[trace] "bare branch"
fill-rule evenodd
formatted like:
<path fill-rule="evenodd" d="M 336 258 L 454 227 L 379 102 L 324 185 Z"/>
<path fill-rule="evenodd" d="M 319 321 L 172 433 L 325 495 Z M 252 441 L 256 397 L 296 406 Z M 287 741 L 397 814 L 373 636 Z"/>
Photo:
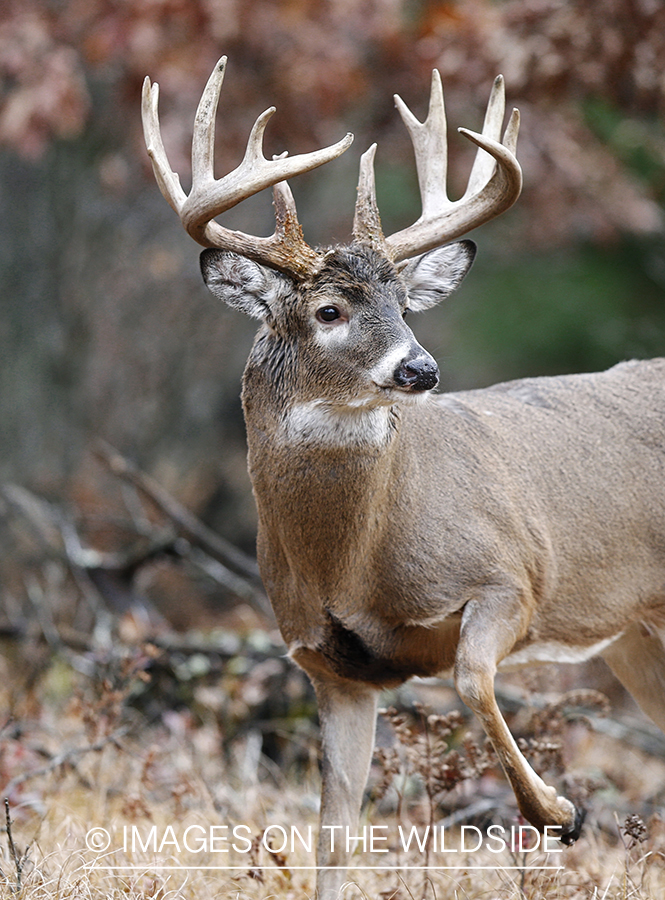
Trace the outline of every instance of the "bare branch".
<path fill-rule="evenodd" d="M 272 617 L 272 611 L 263 590 L 257 563 L 255 559 L 247 555 L 211 530 L 192 513 L 184 507 L 162 487 L 108 444 L 99 444 L 96 453 L 97 458 L 116 476 L 131 484 L 173 522 L 180 534 L 223 566 L 244 579 L 244 591 L 238 582 L 234 581 L 234 594 L 242 590 L 242 595 L 256 605 L 263 614 Z"/>
<path fill-rule="evenodd" d="M 101 751 L 111 744 L 121 750 L 120 739 L 128 730 L 127 726 L 122 726 L 111 734 L 106 736 L 93 744 L 78 748 L 71 748 L 53 756 L 47 764 L 41 768 L 19 774 L 9 781 L 4 789 L 7 797 L 20 785 L 30 780 L 50 774 L 63 766 L 73 766 L 76 760 L 90 753 L 96 753 Z M 8 800 L 5 798 L 5 806 L 8 816 Z"/>

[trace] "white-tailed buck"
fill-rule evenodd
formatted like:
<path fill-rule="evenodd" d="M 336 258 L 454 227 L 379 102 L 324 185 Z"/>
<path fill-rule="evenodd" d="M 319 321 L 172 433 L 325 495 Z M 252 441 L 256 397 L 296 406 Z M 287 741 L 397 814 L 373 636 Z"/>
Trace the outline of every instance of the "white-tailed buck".
<path fill-rule="evenodd" d="M 428 118 L 421 124 L 398 97 L 395 101 L 414 144 L 423 210 L 416 224 L 385 238 L 375 202 L 372 147 L 363 157 L 351 244 L 318 251 L 305 244 L 285 179 L 334 159 L 350 146 L 351 135 L 325 150 L 266 161 L 261 144 L 271 108 L 256 120 L 242 164 L 222 179 L 213 176 L 214 120 L 226 62 L 222 58 L 208 82 L 196 115 L 192 156 L 193 188 L 187 197 L 168 163 L 158 128 L 157 87 L 145 80 L 143 110 L 146 141 L 159 186 L 193 238 L 208 248 L 201 255 L 202 274 L 213 295 L 262 321 L 244 373 L 242 394 L 249 446 L 249 467 L 259 513 L 258 553 L 262 576 L 290 655 L 311 677 L 319 703 L 323 743 L 321 825 L 355 828 L 372 753 L 378 692 L 416 675 L 431 676 L 452 669 L 461 699 L 478 715 L 513 787 L 522 814 L 537 828 L 557 828 L 564 843 L 577 839 L 582 819 L 575 806 L 539 778 L 521 754 L 498 708 L 492 684 L 497 667 L 551 661 L 581 661 L 600 653 L 658 726 L 665 727 L 665 359 L 622 363 L 603 373 L 520 380 L 470 392 L 433 395 L 439 376 L 436 362 L 416 341 L 403 316 L 436 305 L 458 285 L 472 263 L 475 247 L 469 240 L 441 246 L 510 207 L 521 191 L 521 171 L 515 157 L 519 115 L 514 110 L 503 137 L 504 93 L 501 77 L 493 86 L 482 134 L 459 130 L 479 147 L 465 196 L 451 203 L 446 194 L 446 129 L 440 78 L 434 71 Z M 221 227 L 213 218 L 267 186 L 273 186 L 277 225 L 271 238 L 252 237 Z M 335 897 L 345 878 L 346 842 L 338 840 L 331 851 L 330 829 L 322 829 L 318 853 L 318 896 Z"/>

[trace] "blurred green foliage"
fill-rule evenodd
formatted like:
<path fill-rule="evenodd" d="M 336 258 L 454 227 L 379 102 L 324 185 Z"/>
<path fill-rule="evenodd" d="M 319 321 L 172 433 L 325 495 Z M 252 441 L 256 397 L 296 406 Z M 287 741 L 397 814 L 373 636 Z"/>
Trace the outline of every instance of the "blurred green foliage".
<path fill-rule="evenodd" d="M 665 199 L 665 123 L 654 117 L 641 117 L 627 116 L 625 110 L 617 106 L 602 96 L 588 96 L 581 105 L 585 120 L 592 131 L 650 191 L 662 203 Z"/>
<path fill-rule="evenodd" d="M 451 352 L 455 366 L 461 369 L 466 382 L 470 370 L 479 374 L 472 381 L 515 378 L 520 376 L 604 369 L 624 358 L 657 356 L 664 352 L 665 320 L 665 261 L 661 242 L 626 240 L 611 248 L 590 244 L 564 250 L 524 252 L 506 257 L 481 248 L 462 299 L 455 302 L 447 328 L 453 333 Z"/>

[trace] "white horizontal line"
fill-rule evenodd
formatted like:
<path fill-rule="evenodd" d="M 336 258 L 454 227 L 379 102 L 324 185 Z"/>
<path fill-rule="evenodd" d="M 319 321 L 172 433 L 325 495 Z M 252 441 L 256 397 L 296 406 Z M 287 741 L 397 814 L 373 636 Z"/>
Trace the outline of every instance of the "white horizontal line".
<path fill-rule="evenodd" d="M 407 870 L 493 870 L 500 871 L 517 870 L 521 871 L 540 870 L 560 870 L 566 868 L 562 865 L 556 866 L 470 866 L 461 864 L 454 866 L 415 866 L 403 865 L 381 866 L 356 866 L 352 865 L 343 867 L 333 866 L 293 866 L 287 865 L 279 867 L 270 865 L 249 863 L 243 866 L 217 866 L 199 865 L 185 866 L 153 865 L 148 863 L 141 865 L 98 865 L 93 863 L 83 865 L 83 869 L 95 869 L 115 871 L 132 870 L 193 870 L 197 871 L 208 870 L 225 871 L 238 870 L 243 871 L 262 868 L 273 869 L 277 872 L 281 869 L 296 870 L 335 870 L 339 869 L 362 870 L 398 870 L 402 871 Z"/>

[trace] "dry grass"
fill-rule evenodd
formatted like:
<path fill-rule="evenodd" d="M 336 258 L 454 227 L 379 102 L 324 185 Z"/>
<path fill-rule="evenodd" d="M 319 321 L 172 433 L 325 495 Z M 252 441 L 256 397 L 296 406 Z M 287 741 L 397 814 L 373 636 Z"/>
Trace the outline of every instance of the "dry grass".
<path fill-rule="evenodd" d="M 0 721 L 0 779 L 9 803 L 9 825 L 0 836 L 0 897 L 24 900 L 122 898 L 265 900 L 272 897 L 299 900 L 314 897 L 313 857 L 298 838 L 316 834 L 318 777 L 314 748 L 288 774 L 258 754 L 257 731 L 251 728 L 229 741 L 211 709 L 200 703 L 196 713 L 164 707 L 150 724 L 130 703 L 146 677 L 131 657 L 101 679 L 78 675 L 62 661 L 52 661 L 35 677 L 6 665 L 2 675 L 3 708 L 10 710 L 5 722 Z M 487 839 L 491 818 L 476 819 L 477 832 L 467 826 L 465 852 L 459 827 L 446 826 L 446 849 L 400 851 L 399 832 L 442 822 L 441 798 L 467 805 L 480 794 L 496 794 L 498 808 L 508 796 L 503 779 L 491 773 L 490 760 L 473 737 L 456 738 L 457 717 L 429 717 L 423 709 L 414 719 L 393 712 L 388 716 L 399 737 L 396 754 L 384 749 L 374 772 L 374 794 L 365 811 L 360 829 L 374 827 L 375 850 L 358 848 L 345 897 L 402 900 L 660 900 L 665 894 L 665 827 L 658 818 L 601 828 L 591 819 L 579 843 L 561 853 L 494 851 Z M 592 735 L 572 740 L 575 767 L 614 761 L 618 768 L 634 765 L 637 785 L 640 770 L 663 777 L 662 764 Z M 564 728 L 553 723 L 563 707 L 560 703 L 534 736 L 532 750 L 545 754 L 550 767 Z M 275 845 L 282 835 L 277 826 L 294 838 L 283 849 Z M 478 834 L 484 839 L 482 848 L 471 853 Z M 517 823 L 506 812 L 506 829 Z M 600 801 L 606 815 L 613 802 Z M 108 848 L 97 842 L 108 834 Z M 423 865 L 451 867 L 421 870 Z"/>

